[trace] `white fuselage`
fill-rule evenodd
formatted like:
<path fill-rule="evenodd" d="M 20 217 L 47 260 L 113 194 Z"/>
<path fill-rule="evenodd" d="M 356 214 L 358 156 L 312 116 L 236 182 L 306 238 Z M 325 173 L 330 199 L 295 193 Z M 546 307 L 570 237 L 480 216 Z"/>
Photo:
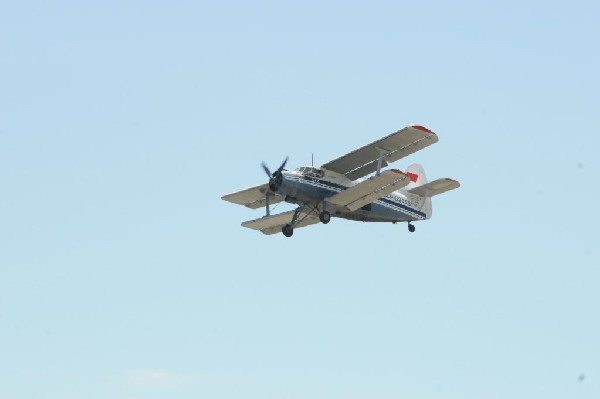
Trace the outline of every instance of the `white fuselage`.
<path fill-rule="evenodd" d="M 326 207 L 328 198 L 359 183 L 366 179 L 350 180 L 344 175 L 323 169 L 319 169 L 312 167 L 302 167 L 291 171 L 283 171 L 283 182 L 278 192 L 286 197 L 286 201 L 294 203 L 305 203 Z M 431 202 L 429 198 L 423 198 L 409 193 L 405 190 L 401 189 L 383 197 L 355 211 L 350 211 L 341 207 L 332 207 L 328 209 L 332 216 L 361 221 L 396 222 L 423 220 L 431 218 Z"/>

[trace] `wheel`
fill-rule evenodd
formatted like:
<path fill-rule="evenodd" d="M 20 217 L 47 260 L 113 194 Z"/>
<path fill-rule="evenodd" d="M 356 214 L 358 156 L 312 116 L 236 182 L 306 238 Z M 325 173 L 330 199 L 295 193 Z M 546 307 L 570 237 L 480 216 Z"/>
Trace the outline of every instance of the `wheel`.
<path fill-rule="evenodd" d="M 408 227 L 409 232 L 411 232 L 411 233 L 415 231 L 415 226 L 410 223 L 409 222 Z"/>
<path fill-rule="evenodd" d="M 286 224 L 282 229 L 282 233 L 287 237 L 291 237 L 293 234 L 293 229 L 291 225 L 290 224 Z"/>
<path fill-rule="evenodd" d="M 331 216 L 329 212 L 328 211 L 324 211 L 319 214 L 319 218 L 322 223 L 325 224 L 329 223 Z"/>

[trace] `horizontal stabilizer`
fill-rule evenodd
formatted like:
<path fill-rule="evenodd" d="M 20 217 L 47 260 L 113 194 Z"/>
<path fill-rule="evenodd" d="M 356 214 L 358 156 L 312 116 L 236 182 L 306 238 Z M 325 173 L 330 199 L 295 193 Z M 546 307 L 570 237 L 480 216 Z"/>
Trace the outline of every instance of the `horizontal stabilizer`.
<path fill-rule="evenodd" d="M 226 201 L 245 206 L 249 208 L 254 209 L 265 207 L 266 203 L 265 193 L 269 190 L 268 183 L 260 185 L 226 195 L 220 198 Z M 269 191 L 269 204 L 275 204 L 281 202 L 284 198 L 280 195 Z"/>
<path fill-rule="evenodd" d="M 409 176 L 397 170 L 389 170 L 381 173 L 379 176 L 375 176 L 361 182 L 331 197 L 326 201 L 330 204 L 345 207 L 350 211 L 354 211 L 382 197 L 407 185 L 410 181 Z"/>
<path fill-rule="evenodd" d="M 245 227 L 260 231 L 263 233 L 268 235 L 280 232 L 283 226 L 291 222 L 295 211 L 290 211 L 253 220 L 244 222 L 241 225 Z M 305 213 L 301 213 L 298 218 L 298 222 L 294 225 L 294 229 L 318 223 L 319 222 L 319 218 L 313 214 Z"/>
<path fill-rule="evenodd" d="M 423 197 L 432 197 L 450 190 L 460 187 L 460 183 L 455 180 L 447 178 L 442 178 L 408 190 L 409 193 L 417 195 Z"/>

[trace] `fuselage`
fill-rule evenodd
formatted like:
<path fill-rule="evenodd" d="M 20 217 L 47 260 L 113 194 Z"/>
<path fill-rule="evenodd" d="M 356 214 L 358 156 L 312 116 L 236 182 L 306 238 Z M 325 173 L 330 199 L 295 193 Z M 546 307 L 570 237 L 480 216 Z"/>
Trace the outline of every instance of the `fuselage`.
<path fill-rule="evenodd" d="M 350 180 L 344 175 L 323 169 L 309 167 L 299 167 L 292 171 L 283 171 L 283 181 L 277 193 L 285 196 L 287 202 L 296 203 L 304 203 L 327 206 L 327 198 L 332 196 L 353 186 L 365 179 L 359 179 L 354 181 Z M 403 222 L 429 219 L 431 215 L 431 202 L 429 198 L 423 198 L 401 189 L 383 197 L 355 211 L 349 211 L 343 207 L 329 208 L 332 216 L 353 220 L 375 222 Z"/>

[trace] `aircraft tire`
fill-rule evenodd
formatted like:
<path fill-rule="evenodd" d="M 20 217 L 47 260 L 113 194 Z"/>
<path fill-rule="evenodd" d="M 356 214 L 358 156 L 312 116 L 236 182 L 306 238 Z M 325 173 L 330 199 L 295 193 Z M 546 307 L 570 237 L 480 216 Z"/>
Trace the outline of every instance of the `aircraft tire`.
<path fill-rule="evenodd" d="M 331 216 L 329 212 L 328 211 L 324 211 L 320 213 L 319 216 L 320 221 L 324 224 L 326 224 L 330 222 Z"/>
<path fill-rule="evenodd" d="M 416 229 L 415 226 L 410 223 L 408 225 L 408 229 L 410 233 L 415 232 Z"/>
<path fill-rule="evenodd" d="M 287 237 L 291 237 L 293 234 L 293 229 L 291 225 L 290 224 L 286 224 L 282 229 L 282 233 Z"/>

